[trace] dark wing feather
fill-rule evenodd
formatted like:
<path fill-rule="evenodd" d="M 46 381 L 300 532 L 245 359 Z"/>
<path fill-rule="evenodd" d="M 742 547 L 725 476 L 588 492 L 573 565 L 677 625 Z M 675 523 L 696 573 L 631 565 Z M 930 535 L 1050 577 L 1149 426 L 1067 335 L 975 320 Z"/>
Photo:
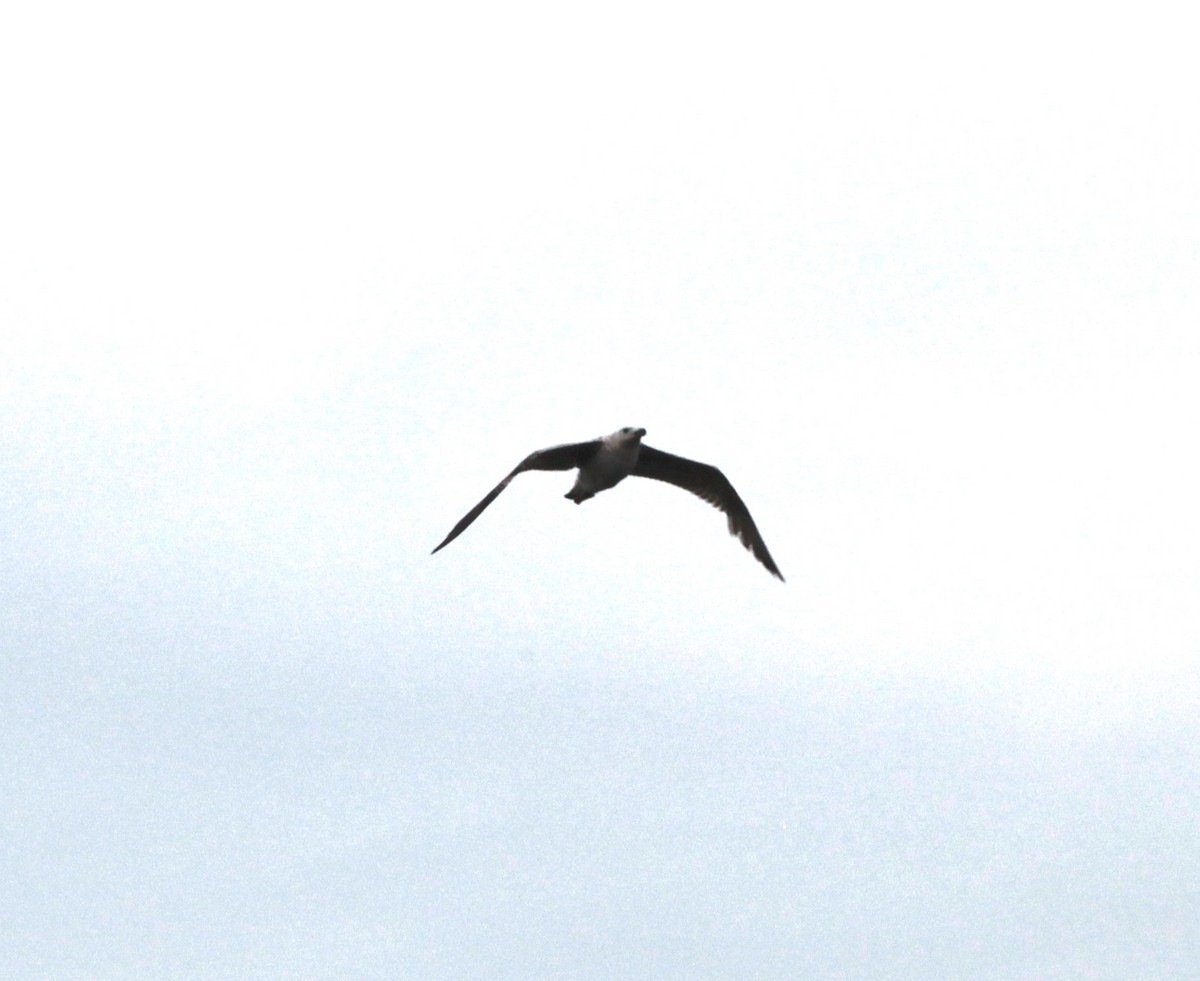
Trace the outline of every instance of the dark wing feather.
<path fill-rule="evenodd" d="M 442 549 L 468 528 L 508 485 L 515 476 L 527 470 L 563 471 L 573 469 L 587 463 L 595 454 L 601 446 L 599 439 L 583 443 L 558 445 L 531 453 L 458 522 L 444 540 L 433 551 L 431 555 Z"/>
<path fill-rule="evenodd" d="M 784 578 L 772 558 L 746 506 L 728 479 L 716 467 L 660 451 L 643 444 L 633 474 L 669 483 L 688 491 L 713 505 L 726 514 L 730 533 L 736 536 L 768 570 L 782 581 Z"/>

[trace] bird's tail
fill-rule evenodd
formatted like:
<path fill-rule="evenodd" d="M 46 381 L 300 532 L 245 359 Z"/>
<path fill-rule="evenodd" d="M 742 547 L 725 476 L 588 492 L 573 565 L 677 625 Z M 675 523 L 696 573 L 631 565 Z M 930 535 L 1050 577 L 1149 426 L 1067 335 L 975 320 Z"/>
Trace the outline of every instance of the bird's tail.
<path fill-rule="evenodd" d="M 580 504 L 584 501 L 589 499 L 594 496 L 594 492 L 587 491 L 576 487 L 564 495 L 565 498 L 571 500 L 576 504 Z"/>

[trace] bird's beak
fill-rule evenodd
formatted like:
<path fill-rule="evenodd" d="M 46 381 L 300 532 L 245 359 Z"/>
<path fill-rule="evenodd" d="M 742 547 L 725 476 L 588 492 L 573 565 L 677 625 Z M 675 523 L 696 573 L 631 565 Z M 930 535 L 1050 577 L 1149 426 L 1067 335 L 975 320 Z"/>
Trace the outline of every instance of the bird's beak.
<path fill-rule="evenodd" d="M 638 437 L 644 437 L 647 432 L 645 428 L 641 428 L 635 431 Z"/>

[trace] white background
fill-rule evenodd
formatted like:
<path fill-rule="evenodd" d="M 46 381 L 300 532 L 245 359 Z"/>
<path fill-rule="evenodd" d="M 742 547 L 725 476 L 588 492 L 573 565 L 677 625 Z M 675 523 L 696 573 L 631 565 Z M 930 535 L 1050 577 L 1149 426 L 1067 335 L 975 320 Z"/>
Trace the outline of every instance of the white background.
<path fill-rule="evenodd" d="M 0 637 L 4 876 L 0 974 L 52 978 L 1193 978 L 1200 963 L 1197 713 L 1200 702 L 1200 484 L 1195 473 L 1199 364 L 1200 153 L 1190 32 L 1160 8 L 962 7 L 374 6 L 57 4 L 6 14 L 0 57 L 4 149 L 0 206 Z M 456 520 L 530 450 L 642 425 L 650 445 L 719 465 L 741 492 L 788 582 L 773 581 L 704 503 L 658 483 L 632 480 L 578 508 L 563 500 L 571 474 L 523 474 L 459 541 L 428 556 Z"/>

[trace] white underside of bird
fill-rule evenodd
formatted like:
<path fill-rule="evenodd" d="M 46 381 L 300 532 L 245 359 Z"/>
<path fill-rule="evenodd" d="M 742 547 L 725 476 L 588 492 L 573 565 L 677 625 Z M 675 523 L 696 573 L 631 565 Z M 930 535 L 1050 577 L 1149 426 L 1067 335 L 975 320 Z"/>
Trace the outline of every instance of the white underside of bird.
<path fill-rule="evenodd" d="M 636 438 L 629 438 L 625 429 L 602 438 L 594 456 L 579 467 L 574 487 L 565 496 L 578 504 L 600 492 L 614 487 L 633 472 L 641 452 L 641 438 L 645 433 L 644 429 L 633 431 Z"/>

